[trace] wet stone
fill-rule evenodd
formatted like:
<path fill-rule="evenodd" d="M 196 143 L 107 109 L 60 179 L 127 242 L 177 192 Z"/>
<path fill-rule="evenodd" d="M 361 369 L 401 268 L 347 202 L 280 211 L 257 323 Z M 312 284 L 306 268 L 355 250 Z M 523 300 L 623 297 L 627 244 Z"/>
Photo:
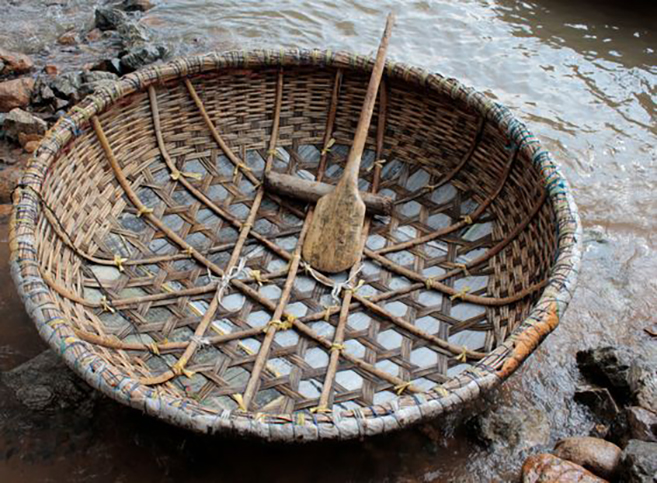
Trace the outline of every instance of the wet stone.
<path fill-rule="evenodd" d="M 19 108 L 15 108 L 7 114 L 4 120 L 3 127 L 6 136 L 10 139 L 17 141 L 19 140 L 20 134 L 27 135 L 35 134 L 40 135 L 45 134 L 47 127 L 47 123 L 41 119 Z"/>
<path fill-rule="evenodd" d="M 95 19 L 95 27 L 103 31 L 108 30 L 116 30 L 120 25 L 128 20 L 126 13 L 118 9 L 110 7 L 96 9 L 94 13 Z"/>
<path fill-rule="evenodd" d="M 124 1 L 120 4 L 122 9 L 126 11 L 147 11 L 155 6 L 148 0 L 122 0 Z"/>
<path fill-rule="evenodd" d="M 169 54 L 169 50 L 163 45 L 144 45 L 133 49 L 126 55 L 121 58 L 121 67 L 122 71 L 128 72 L 136 70 L 158 60 L 165 59 Z"/>
<path fill-rule="evenodd" d="M 503 446 L 515 448 L 530 448 L 546 444 L 550 438 L 551 429 L 545 413 L 536 409 L 501 407 L 494 410 L 490 410 L 475 418 L 473 426 L 478 439 L 494 447 Z"/>
<path fill-rule="evenodd" d="M 40 411 L 59 408 L 74 408 L 84 404 L 94 395 L 94 391 L 85 383 L 66 367 L 64 363 L 54 352 L 47 350 L 36 357 L 15 368 L 1 375 L 2 382 L 13 392 L 17 400 L 31 410 Z"/>
<path fill-rule="evenodd" d="M 26 55 L 8 51 L 4 49 L 0 48 L 0 75 L 21 74 L 30 71 L 33 66 L 32 60 Z"/>
<path fill-rule="evenodd" d="M 627 483 L 654 483 L 657 479 L 657 443 L 634 440 L 630 440 L 623 452 L 621 463 L 621 480 Z"/>
<path fill-rule="evenodd" d="M 0 112 L 6 112 L 15 108 L 24 107 L 29 104 L 35 83 L 34 79 L 27 77 L 11 80 L 0 83 Z"/>
<path fill-rule="evenodd" d="M 630 438 L 648 442 L 657 442 L 657 413 L 641 407 L 634 406 L 626 409 L 626 416 L 629 434 Z"/>
<path fill-rule="evenodd" d="M 549 454 L 541 454 L 537 455 L 533 455 L 526 459 L 522 467 L 522 483 L 604 483 L 607 481 L 598 477 L 584 468 L 574 463 L 559 458 Z"/>
<path fill-rule="evenodd" d="M 608 389 L 589 385 L 578 387 L 575 393 L 574 398 L 575 402 L 586 406 L 598 417 L 605 421 L 610 421 L 618 416 L 620 410 Z"/>
<path fill-rule="evenodd" d="M 561 440 L 557 443 L 553 452 L 555 456 L 575 463 L 587 469 L 597 475 L 606 479 L 612 479 L 618 471 L 621 455 L 621 449 L 614 444 L 599 438 L 587 437 L 572 437 Z"/>

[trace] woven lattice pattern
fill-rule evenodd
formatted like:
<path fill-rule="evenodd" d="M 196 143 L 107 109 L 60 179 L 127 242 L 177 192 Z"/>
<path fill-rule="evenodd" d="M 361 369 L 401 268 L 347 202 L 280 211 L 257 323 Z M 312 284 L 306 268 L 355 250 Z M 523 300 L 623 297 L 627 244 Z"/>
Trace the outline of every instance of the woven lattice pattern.
<path fill-rule="evenodd" d="M 312 269 L 299 256 L 312 211 L 306 203 L 269 193 L 261 183 L 268 170 L 336 184 L 343 170 L 367 85 L 369 63 L 307 60 L 275 63 L 266 55 L 260 61 L 224 59 L 225 68 L 208 68 L 202 58 L 134 75 L 129 94 L 115 90 L 96 96 L 107 107 L 99 110 L 92 100 L 68 118 L 76 138 L 65 146 L 40 155 L 46 159 L 37 190 L 27 177 L 21 193 L 35 203 L 33 258 L 70 343 L 81 343 L 91 371 L 110 366 L 120 391 L 141 390 L 139 398 L 167 401 L 194 417 L 243 418 L 253 424 L 307 427 L 306 419 L 339 427 L 341 418 L 365 419 L 394 413 L 414 399 L 416 406 L 457 395 L 460 401 L 468 398 L 457 391 L 474 381 L 489 387 L 492 376 L 503 379 L 527 354 L 519 353 L 518 335 L 558 266 L 559 242 L 557 198 L 547 195 L 545 175 L 529 150 L 483 109 L 455 99 L 450 91 L 419 86 L 413 76 L 389 70 L 378 99 L 361 170 L 360 189 L 394 198 L 394 214 L 366 219 L 361 260 L 350 271 L 331 276 Z M 555 307 L 543 303 L 527 353 L 556 325 Z M 181 422 L 180 415 L 164 417 L 204 431 L 213 424 Z"/>

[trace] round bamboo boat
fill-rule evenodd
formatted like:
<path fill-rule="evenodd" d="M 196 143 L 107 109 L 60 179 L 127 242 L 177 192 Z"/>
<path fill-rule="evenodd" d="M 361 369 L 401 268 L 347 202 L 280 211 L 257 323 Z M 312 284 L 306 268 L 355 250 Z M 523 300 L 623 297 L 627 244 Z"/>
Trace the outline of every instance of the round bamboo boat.
<path fill-rule="evenodd" d="M 312 268 L 299 255 L 312 204 L 270 192 L 261 182 L 268 171 L 334 184 L 342 173 L 374 61 L 353 54 L 297 50 L 219 53 L 185 58 L 134 73 L 86 98 L 55 125 L 40 145 L 16 192 L 11 235 L 11 270 L 20 293 L 42 336 L 86 382 L 114 399 L 179 426 L 202 432 L 229 432 L 272 440 L 345 439 L 390 431 L 428 419 L 469 402 L 510 376 L 560 320 L 574 290 L 580 259 L 580 223 L 568 185 L 539 141 L 503 107 L 452 79 L 388 61 L 362 162 L 359 189 L 393 199 L 393 214 L 367 216 L 358 264 L 344 273 L 326 274 Z"/>

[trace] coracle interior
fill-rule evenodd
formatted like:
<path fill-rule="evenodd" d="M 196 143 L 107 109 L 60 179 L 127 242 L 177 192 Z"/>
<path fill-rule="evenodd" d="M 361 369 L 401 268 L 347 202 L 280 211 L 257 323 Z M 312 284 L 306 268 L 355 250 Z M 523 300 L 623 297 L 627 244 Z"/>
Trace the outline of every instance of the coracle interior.
<path fill-rule="evenodd" d="M 556 251 L 556 229 L 552 204 L 544 195 L 543 179 L 534 164 L 511 144 L 498 126 L 448 97 L 400 80 L 386 79 L 378 101 L 361 170 L 360 190 L 373 189 L 396 200 L 392 217 L 372 217 L 359 271 L 330 276 L 306 269 L 302 262 L 291 275 L 292 262 L 309 204 L 273 195 L 260 186 L 267 161 L 275 171 L 316 179 L 325 157 L 324 182 L 336 183 L 342 172 L 367 86 L 368 74 L 345 69 L 293 66 L 283 68 L 231 69 L 163 82 L 152 89 L 120 99 L 97 118 L 118 166 L 113 168 L 92 124 L 53 162 L 43 188 L 43 200 L 53 210 L 41 212 L 37 235 L 39 267 L 65 317 L 100 357 L 131 378 L 211 411 L 242 408 L 255 412 L 283 414 L 313 408 L 338 411 L 382 404 L 410 391 L 428 391 L 454 377 L 501 344 L 529 312 L 541 291 L 532 288 L 546 279 Z M 242 263 L 244 267 L 226 286 L 205 330 L 195 335 L 224 279 L 198 257 L 225 271 Z M 475 303 L 476 298 L 503 299 L 519 295 L 516 301 L 494 305 Z M 233 160 L 214 138 L 203 111 L 233 155 Z M 119 180 L 121 174 L 144 208 L 139 209 Z M 162 144 L 157 141 L 153 111 L 159 115 Z M 350 299 L 348 314 L 338 312 L 346 296 Z M 288 302 L 282 301 L 287 278 L 291 284 Z M 274 309 L 280 304 L 284 314 L 274 321 Z M 235 286 L 240 280 L 251 292 Z M 244 227 L 251 212 L 256 218 Z M 248 232 L 241 244 L 239 231 Z"/>

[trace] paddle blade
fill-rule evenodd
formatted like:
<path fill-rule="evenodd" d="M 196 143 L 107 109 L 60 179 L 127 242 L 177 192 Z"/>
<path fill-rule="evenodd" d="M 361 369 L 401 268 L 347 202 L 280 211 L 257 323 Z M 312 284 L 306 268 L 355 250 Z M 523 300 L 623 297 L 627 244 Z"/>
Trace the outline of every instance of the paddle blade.
<path fill-rule="evenodd" d="M 302 253 L 303 257 L 312 267 L 324 272 L 335 273 L 348 269 L 353 266 L 357 259 L 361 250 L 361 238 L 366 208 L 357 191 L 349 190 L 342 190 L 338 188 L 319 199 L 303 246 Z"/>

